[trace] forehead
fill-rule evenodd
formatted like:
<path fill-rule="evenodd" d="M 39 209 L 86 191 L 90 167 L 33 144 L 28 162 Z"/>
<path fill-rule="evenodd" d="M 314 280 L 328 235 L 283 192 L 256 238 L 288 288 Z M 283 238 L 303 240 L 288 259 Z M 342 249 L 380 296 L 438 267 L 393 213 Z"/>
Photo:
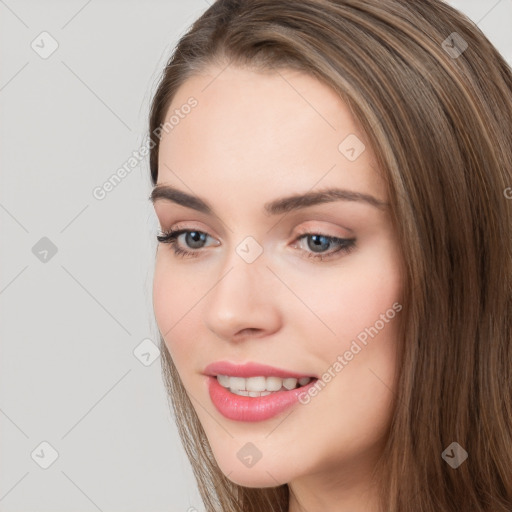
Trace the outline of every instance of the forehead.
<path fill-rule="evenodd" d="M 374 164 L 373 152 L 348 107 L 333 89 L 307 74 L 293 70 L 282 70 L 265 73 L 229 66 L 208 68 L 200 74 L 192 76 L 179 88 L 165 116 L 165 121 L 174 115 L 172 129 L 163 133 L 160 144 L 158 182 L 187 187 L 199 195 L 207 197 L 230 195 L 237 190 L 246 202 L 251 191 L 255 194 L 265 193 L 266 198 L 310 190 L 316 187 L 338 186 L 372 194 L 386 200 L 383 184 Z M 362 150 L 361 142 L 365 147 L 356 159 L 347 158 L 347 146 L 355 146 L 356 153 Z M 193 109 L 183 108 L 191 98 L 197 102 Z M 221 183 L 227 188 L 223 191 L 218 188 Z"/>

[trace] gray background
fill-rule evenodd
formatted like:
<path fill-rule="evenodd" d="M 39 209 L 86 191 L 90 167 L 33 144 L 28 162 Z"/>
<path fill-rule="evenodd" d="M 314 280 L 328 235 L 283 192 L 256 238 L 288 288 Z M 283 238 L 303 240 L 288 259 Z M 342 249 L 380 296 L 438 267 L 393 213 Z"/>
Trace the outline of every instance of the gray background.
<path fill-rule="evenodd" d="M 144 141 L 149 103 L 161 70 L 179 36 L 208 6 L 207 0 L 169 1 L 30 1 L 0 0 L 1 69 L 0 74 L 1 135 L 0 216 L 2 256 L 0 270 L 1 343 L 0 348 L 0 512 L 188 511 L 189 507 L 203 510 L 191 472 L 166 401 L 157 355 L 152 353 L 150 340 L 158 340 L 151 299 L 153 263 L 158 223 L 148 200 L 150 184 L 147 158 L 137 166 L 101 201 L 92 194 L 136 152 Z M 470 16 L 512 64 L 512 0 L 450 1 Z M 47 469 L 40 467 L 52 461 L 52 448 L 40 444 L 47 441 L 59 455 Z M 50 50 L 53 39 L 59 46 L 47 59 L 40 55 Z"/>

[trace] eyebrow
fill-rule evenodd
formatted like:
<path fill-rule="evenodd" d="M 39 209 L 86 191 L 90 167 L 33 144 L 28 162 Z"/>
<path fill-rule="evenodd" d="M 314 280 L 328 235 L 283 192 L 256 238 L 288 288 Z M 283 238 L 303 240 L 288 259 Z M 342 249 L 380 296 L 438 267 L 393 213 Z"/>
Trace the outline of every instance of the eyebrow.
<path fill-rule="evenodd" d="M 337 188 L 328 188 L 320 191 L 312 191 L 302 194 L 297 194 L 281 198 L 265 203 L 264 210 L 268 215 L 277 215 L 305 208 L 319 204 L 332 202 L 340 200 L 361 202 L 383 210 L 390 204 L 384 202 L 369 194 Z M 161 184 L 154 187 L 149 198 L 153 204 L 161 200 L 169 201 L 185 207 L 193 209 L 206 214 L 214 214 L 214 211 L 207 201 L 199 197 L 186 193 L 169 185 Z"/>

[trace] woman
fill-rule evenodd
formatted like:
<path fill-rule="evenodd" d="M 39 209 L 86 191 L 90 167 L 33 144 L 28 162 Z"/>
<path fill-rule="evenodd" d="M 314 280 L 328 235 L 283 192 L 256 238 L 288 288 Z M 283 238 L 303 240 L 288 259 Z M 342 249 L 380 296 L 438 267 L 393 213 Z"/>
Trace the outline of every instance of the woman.
<path fill-rule="evenodd" d="M 512 240 L 511 191 L 512 179 L 512 71 L 503 58 L 472 22 L 442 1 L 369 0 L 218 0 L 196 21 L 174 51 L 155 94 L 150 118 L 152 198 L 162 231 L 157 252 L 153 291 L 155 316 L 161 336 L 163 369 L 179 429 L 207 511 L 230 511 L 503 512 L 512 510 L 512 347 L 511 342 Z"/>

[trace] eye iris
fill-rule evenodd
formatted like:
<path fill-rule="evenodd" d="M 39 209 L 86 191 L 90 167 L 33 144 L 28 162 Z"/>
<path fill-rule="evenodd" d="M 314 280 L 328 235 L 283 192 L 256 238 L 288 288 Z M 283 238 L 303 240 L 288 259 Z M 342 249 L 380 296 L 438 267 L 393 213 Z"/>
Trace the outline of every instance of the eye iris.
<path fill-rule="evenodd" d="M 191 231 L 187 233 L 186 234 L 186 244 L 191 248 L 196 249 L 201 248 L 201 244 L 205 241 L 206 234 L 196 231 Z M 195 246 L 194 243 L 199 243 L 199 246 Z"/>
<path fill-rule="evenodd" d="M 308 247 L 314 251 L 319 252 L 328 249 L 329 243 L 329 239 L 326 237 L 322 235 L 312 235 L 308 238 L 311 240 L 315 240 L 314 241 L 313 245 L 308 242 Z M 323 243 L 318 240 L 322 239 L 326 242 Z M 320 249 L 320 251 L 317 250 Z"/>

